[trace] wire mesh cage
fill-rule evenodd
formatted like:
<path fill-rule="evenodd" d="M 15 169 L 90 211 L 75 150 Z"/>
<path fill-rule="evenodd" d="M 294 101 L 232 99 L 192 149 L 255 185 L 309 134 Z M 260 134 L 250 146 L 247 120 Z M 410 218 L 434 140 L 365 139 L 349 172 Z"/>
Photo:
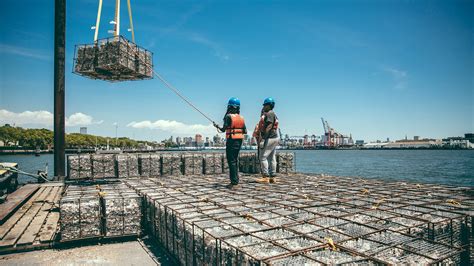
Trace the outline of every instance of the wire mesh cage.
<path fill-rule="evenodd" d="M 73 73 L 92 79 L 98 79 L 113 82 L 141 80 L 153 78 L 153 54 L 149 51 L 141 47 L 121 36 L 111 37 L 99 40 L 93 44 L 76 45 L 73 68 Z"/>
<path fill-rule="evenodd" d="M 131 154 L 123 153 L 125 154 L 120 154 L 116 155 L 115 159 L 116 163 L 117 175 L 118 178 L 123 178 L 138 177 L 139 175 L 139 171 L 138 156 L 135 154 Z"/>
<path fill-rule="evenodd" d="M 78 154 L 76 155 L 68 155 L 67 160 L 68 177 L 73 180 L 84 179 L 88 179 L 92 177 L 92 167 L 91 156 L 88 154 Z"/>
<path fill-rule="evenodd" d="M 126 185 L 121 183 L 81 183 L 68 186 L 60 203 L 60 219 L 61 241 L 71 241 L 91 238 L 137 236 L 141 234 L 142 211 L 142 198 L 133 190 Z"/>

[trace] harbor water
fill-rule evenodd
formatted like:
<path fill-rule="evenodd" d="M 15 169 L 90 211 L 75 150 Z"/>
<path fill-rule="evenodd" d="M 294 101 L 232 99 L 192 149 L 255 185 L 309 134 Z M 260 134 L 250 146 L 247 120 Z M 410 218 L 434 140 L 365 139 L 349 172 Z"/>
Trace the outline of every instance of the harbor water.
<path fill-rule="evenodd" d="M 295 150 L 296 160 L 296 168 L 297 172 L 325 174 L 339 176 L 353 176 L 367 178 L 373 178 L 393 181 L 398 180 L 420 183 L 434 183 L 457 186 L 474 186 L 474 150 L 469 150 Z M 44 170 L 47 163 L 50 176 L 53 171 L 53 154 L 44 154 L 38 157 L 31 155 L 0 155 L 0 162 L 17 162 L 22 170 L 33 173 L 39 170 Z M 35 181 L 26 176 L 19 176 L 19 183 L 25 183 Z"/>

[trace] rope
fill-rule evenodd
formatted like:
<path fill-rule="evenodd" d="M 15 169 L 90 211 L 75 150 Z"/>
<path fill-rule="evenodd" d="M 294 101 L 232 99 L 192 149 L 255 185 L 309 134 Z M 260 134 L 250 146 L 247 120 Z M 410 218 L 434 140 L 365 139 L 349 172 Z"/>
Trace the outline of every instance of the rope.
<path fill-rule="evenodd" d="M 175 94 L 188 104 L 190 106 L 198 112 L 209 121 L 215 125 L 217 124 L 208 116 L 198 108 L 189 100 L 176 88 L 167 81 L 156 71 L 152 68 L 152 66 L 143 60 L 138 56 L 138 51 L 132 51 L 133 55 L 137 57 L 142 63 L 148 67 L 150 67 L 154 75 L 155 76 L 161 81 L 165 84 L 165 86 L 175 93 Z M 129 48 L 133 48 L 130 46 L 129 41 L 125 42 Z M 128 50 L 132 50 L 134 49 L 130 49 Z"/>
<path fill-rule="evenodd" d="M 181 93 L 181 92 L 169 83 L 157 72 L 153 69 L 152 70 L 155 76 L 159 79 L 170 89 L 179 97 L 189 105 L 197 111 L 208 120 L 212 123 L 214 124 L 215 122 L 209 117 L 199 109 L 193 104 L 184 96 Z"/>
<path fill-rule="evenodd" d="M 4 169 L 8 171 L 20 174 L 25 175 L 36 178 L 40 178 L 47 182 L 49 182 L 51 181 L 47 179 L 47 174 L 43 172 L 41 172 L 38 174 L 33 174 L 26 172 L 14 167 L 5 166 L 0 164 L 0 169 Z"/>

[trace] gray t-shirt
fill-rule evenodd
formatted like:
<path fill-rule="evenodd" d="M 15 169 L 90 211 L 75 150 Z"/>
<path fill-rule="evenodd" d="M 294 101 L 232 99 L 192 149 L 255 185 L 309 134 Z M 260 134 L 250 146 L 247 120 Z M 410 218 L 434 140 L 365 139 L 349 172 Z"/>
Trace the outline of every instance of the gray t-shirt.
<path fill-rule="evenodd" d="M 273 124 L 276 122 L 277 118 L 277 117 L 273 110 L 271 110 L 265 113 L 264 114 L 265 129 L 269 124 Z M 269 133 L 269 138 L 277 138 L 278 136 L 277 129 L 271 129 Z"/>

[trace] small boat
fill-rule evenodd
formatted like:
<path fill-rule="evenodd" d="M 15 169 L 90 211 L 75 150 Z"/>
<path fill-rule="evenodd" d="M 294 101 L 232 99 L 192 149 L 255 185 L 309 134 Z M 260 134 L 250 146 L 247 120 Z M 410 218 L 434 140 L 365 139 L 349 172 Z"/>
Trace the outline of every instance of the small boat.
<path fill-rule="evenodd" d="M 42 151 L 38 148 L 34 150 L 36 151 L 34 152 L 35 156 L 39 157 L 41 152 Z"/>

